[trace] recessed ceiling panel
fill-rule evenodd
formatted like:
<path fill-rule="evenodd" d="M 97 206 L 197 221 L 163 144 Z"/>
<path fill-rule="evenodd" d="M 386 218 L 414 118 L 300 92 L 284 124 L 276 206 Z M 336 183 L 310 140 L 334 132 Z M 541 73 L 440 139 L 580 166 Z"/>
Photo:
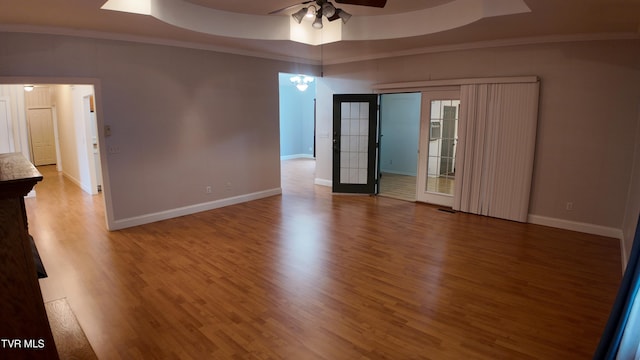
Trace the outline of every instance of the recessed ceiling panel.
<path fill-rule="evenodd" d="M 274 0 L 268 1 L 246 0 L 236 0 L 232 1 L 226 0 L 187 0 L 188 2 L 213 9 L 256 15 L 264 15 L 276 10 L 304 2 L 302 0 Z M 393 14 L 408 12 L 434 7 L 454 0 L 392 0 L 387 2 L 387 4 L 384 9 L 361 6 L 348 5 L 333 3 L 338 7 L 342 8 L 355 15 L 370 15 Z"/>

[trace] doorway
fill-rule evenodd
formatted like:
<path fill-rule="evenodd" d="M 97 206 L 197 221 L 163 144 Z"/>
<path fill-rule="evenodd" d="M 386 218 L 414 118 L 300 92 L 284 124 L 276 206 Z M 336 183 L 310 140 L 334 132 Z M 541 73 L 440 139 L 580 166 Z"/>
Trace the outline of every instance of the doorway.
<path fill-rule="evenodd" d="M 93 84 L 55 84 L 43 83 L 26 85 L 14 83 L 0 85 L 0 99 L 4 99 L 3 103 L 4 113 L 12 115 L 6 121 L 12 129 L 20 129 L 9 134 L 13 143 L 11 149 L 20 152 L 36 166 L 56 165 L 58 171 L 88 194 L 97 194 L 102 184 L 102 165 L 100 160 L 97 118 L 95 110 L 95 89 Z"/>
<path fill-rule="evenodd" d="M 410 201 L 416 201 L 416 192 L 420 122 L 421 95 L 418 91 L 414 93 L 404 93 L 384 94 L 380 95 L 380 176 L 379 195 Z"/>
<path fill-rule="evenodd" d="M 95 196 L 102 188 L 102 175 L 97 132 L 97 119 L 95 115 L 94 86 L 81 84 L 35 84 L 31 91 L 24 90 L 24 100 L 28 129 L 28 144 L 31 151 L 31 161 L 37 166 L 57 164 L 57 170 L 87 193 Z"/>
<path fill-rule="evenodd" d="M 316 87 L 317 79 L 311 76 L 301 74 L 279 73 L 279 120 L 280 142 L 281 176 L 281 184 L 286 184 L 297 179 L 301 181 L 309 181 L 304 177 L 295 176 L 296 168 L 303 167 L 308 171 L 312 167 L 312 173 L 315 173 L 315 164 L 316 142 L 315 134 L 316 118 Z M 309 185 L 313 184 L 312 178 Z M 288 163 L 298 163 L 297 165 Z"/>

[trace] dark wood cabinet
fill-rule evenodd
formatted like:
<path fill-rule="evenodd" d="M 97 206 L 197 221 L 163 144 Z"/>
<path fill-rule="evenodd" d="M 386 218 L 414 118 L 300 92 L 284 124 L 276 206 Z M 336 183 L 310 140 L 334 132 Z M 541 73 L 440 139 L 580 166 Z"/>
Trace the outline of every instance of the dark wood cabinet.
<path fill-rule="evenodd" d="M 42 176 L 37 170 L 21 153 L 12 153 L 8 154 L 0 154 L 0 351 L 0 358 L 21 359 L 59 359 L 47 317 L 39 284 L 28 232 L 28 226 L 24 202 L 24 196 L 28 194 L 37 182 L 42 181 Z"/>

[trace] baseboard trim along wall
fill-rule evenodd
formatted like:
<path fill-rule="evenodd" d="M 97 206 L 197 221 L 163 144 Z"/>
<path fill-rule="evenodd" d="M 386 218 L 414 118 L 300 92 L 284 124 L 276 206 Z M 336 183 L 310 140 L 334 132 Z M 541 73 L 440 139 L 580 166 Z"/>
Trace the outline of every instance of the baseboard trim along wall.
<path fill-rule="evenodd" d="M 548 226 L 568 230 L 609 237 L 617 239 L 619 241 L 621 250 L 621 261 L 623 274 L 627 263 L 626 251 L 624 245 L 624 235 L 622 230 L 614 228 L 597 225 L 566 220 L 546 217 L 543 216 L 528 214 L 528 222 L 534 224 Z"/>
<path fill-rule="evenodd" d="M 332 180 L 323 179 L 317 178 L 315 178 L 314 183 L 317 185 L 325 186 L 330 187 L 334 186 L 333 185 Z"/>
<path fill-rule="evenodd" d="M 609 237 L 617 239 L 623 239 L 623 234 L 621 229 L 619 229 L 586 223 L 577 222 L 537 215 L 529 214 L 528 218 L 528 222 L 534 224 L 548 226 L 568 230 L 576 231 L 591 234 Z"/>
<path fill-rule="evenodd" d="M 411 176 L 416 176 L 418 175 L 414 172 L 407 172 L 394 170 L 384 169 L 380 169 L 380 172 L 383 173 L 387 173 L 400 175 Z"/>
<path fill-rule="evenodd" d="M 315 157 L 311 154 L 295 154 L 293 155 L 285 155 L 280 157 L 282 161 L 283 160 L 287 160 L 303 158 L 310 159 L 315 159 Z"/>
<path fill-rule="evenodd" d="M 276 188 L 242 195 L 213 201 L 184 207 L 164 211 L 125 219 L 115 220 L 110 230 L 117 230 L 146 224 L 201 212 L 260 199 L 282 194 L 282 188 Z"/>
<path fill-rule="evenodd" d="M 81 189 L 84 191 L 85 190 L 80 181 L 74 177 L 67 173 L 63 171 L 62 173 L 63 177 L 67 179 L 76 185 Z"/>

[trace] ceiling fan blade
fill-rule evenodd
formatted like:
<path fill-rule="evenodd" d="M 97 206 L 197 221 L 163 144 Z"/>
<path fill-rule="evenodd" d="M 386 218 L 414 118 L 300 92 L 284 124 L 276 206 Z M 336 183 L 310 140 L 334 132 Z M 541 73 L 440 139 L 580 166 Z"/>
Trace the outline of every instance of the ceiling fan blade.
<path fill-rule="evenodd" d="M 385 7 L 387 0 L 333 0 L 337 3 L 344 4 L 356 5 L 373 7 L 377 7 L 381 8 Z"/>
<path fill-rule="evenodd" d="M 307 4 L 310 3 L 315 2 L 315 0 L 309 0 L 307 1 L 302 1 L 304 2 L 294 4 L 280 9 L 269 12 L 268 15 L 271 15 L 279 13 L 295 7 L 301 5 Z"/>

